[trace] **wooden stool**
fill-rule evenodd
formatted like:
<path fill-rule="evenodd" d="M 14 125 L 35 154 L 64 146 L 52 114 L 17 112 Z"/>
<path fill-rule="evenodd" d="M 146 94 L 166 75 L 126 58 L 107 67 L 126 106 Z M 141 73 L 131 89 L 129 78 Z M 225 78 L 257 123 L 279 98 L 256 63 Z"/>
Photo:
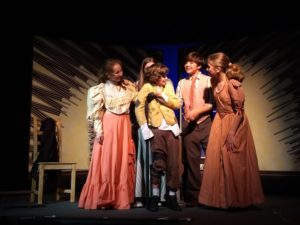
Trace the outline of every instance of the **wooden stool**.
<path fill-rule="evenodd" d="M 72 163 L 52 162 L 41 162 L 39 163 L 38 172 L 39 176 L 38 177 L 38 185 L 36 190 L 36 181 L 33 181 L 31 192 L 30 202 L 33 203 L 35 199 L 35 195 L 38 195 L 38 205 L 44 204 L 43 203 L 43 199 L 44 179 L 44 175 L 46 170 L 70 170 L 71 172 L 71 178 L 70 189 L 64 189 L 58 188 L 56 192 L 56 200 L 60 200 L 60 192 L 66 193 L 70 194 L 70 202 L 75 202 L 76 179 L 76 163 Z"/>

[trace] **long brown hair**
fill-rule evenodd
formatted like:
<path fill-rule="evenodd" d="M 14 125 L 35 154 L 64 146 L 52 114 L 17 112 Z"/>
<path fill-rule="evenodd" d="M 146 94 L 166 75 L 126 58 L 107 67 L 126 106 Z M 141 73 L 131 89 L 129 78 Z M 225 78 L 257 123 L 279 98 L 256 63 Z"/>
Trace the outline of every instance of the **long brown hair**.
<path fill-rule="evenodd" d="M 150 62 L 151 62 L 155 63 L 155 59 L 152 57 L 147 57 L 142 61 L 139 74 L 139 78 L 137 84 L 137 90 L 139 91 L 141 89 L 145 82 L 145 72 L 146 74 L 145 65 L 148 64 Z"/>

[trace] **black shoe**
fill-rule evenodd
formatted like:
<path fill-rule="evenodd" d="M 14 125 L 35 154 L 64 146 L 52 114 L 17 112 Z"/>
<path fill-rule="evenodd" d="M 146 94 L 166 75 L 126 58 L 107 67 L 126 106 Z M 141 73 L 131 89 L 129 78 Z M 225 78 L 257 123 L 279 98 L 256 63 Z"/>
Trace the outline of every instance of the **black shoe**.
<path fill-rule="evenodd" d="M 176 196 L 168 196 L 167 204 L 167 208 L 177 211 L 181 211 L 182 210 L 180 206 L 179 206 L 177 201 Z"/>
<path fill-rule="evenodd" d="M 158 196 L 154 196 L 150 198 L 150 201 L 148 205 L 147 204 L 147 209 L 150 211 L 154 212 L 158 211 L 159 207 L 158 206 L 159 198 Z"/>

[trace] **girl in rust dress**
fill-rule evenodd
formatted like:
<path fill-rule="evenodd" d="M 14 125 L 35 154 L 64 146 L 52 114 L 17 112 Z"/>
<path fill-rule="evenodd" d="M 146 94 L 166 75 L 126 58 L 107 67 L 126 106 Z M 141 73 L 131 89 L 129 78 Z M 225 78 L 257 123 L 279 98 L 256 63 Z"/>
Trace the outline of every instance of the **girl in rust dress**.
<path fill-rule="evenodd" d="M 241 83 L 243 80 L 244 76 L 239 65 L 235 64 L 231 64 L 229 58 L 223 53 L 216 53 L 208 56 L 208 70 L 212 79 L 212 85 L 217 108 L 217 112 L 212 125 L 208 144 L 202 184 L 199 196 L 199 203 L 209 206 L 219 208 L 230 208 L 228 207 L 240 208 L 262 203 L 264 199 L 260 178 L 255 146 L 248 119 L 244 111 L 244 106 L 245 96 Z"/>
<path fill-rule="evenodd" d="M 116 209 L 129 209 L 134 200 L 134 194 L 135 172 L 134 165 L 135 161 L 135 147 L 132 138 L 131 123 L 129 115 L 129 107 L 131 102 L 135 100 L 137 93 L 134 84 L 128 80 L 124 79 L 123 75 L 122 62 L 116 59 L 108 59 L 104 66 L 104 70 L 100 84 L 89 89 L 88 93 L 89 105 L 87 119 L 94 123 L 94 128 L 96 135 L 94 142 L 92 156 L 89 170 L 87 178 L 80 195 L 78 208 L 91 209 L 111 208 Z"/>

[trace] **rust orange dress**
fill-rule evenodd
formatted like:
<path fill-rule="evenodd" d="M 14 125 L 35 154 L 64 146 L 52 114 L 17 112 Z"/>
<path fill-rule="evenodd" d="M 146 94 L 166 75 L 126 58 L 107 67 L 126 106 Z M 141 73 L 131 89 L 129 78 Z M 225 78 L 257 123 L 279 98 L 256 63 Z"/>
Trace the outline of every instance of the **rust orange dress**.
<path fill-rule="evenodd" d="M 244 103 L 245 97 L 241 83 L 236 80 L 227 80 L 222 90 L 218 92 L 214 86 L 214 95 L 217 107 L 217 112 L 213 122 L 209 138 L 205 163 L 202 183 L 199 195 L 199 203 L 209 206 L 218 208 L 243 207 L 262 203 L 264 200 L 264 196 L 261 183 L 256 153 L 254 142 L 247 116 L 244 111 Z M 236 151 L 228 151 L 226 146 L 225 141 L 234 119 L 236 113 L 240 113 L 243 117 L 242 121 L 239 126 L 235 135 L 235 140 L 234 144 L 236 147 Z"/>

